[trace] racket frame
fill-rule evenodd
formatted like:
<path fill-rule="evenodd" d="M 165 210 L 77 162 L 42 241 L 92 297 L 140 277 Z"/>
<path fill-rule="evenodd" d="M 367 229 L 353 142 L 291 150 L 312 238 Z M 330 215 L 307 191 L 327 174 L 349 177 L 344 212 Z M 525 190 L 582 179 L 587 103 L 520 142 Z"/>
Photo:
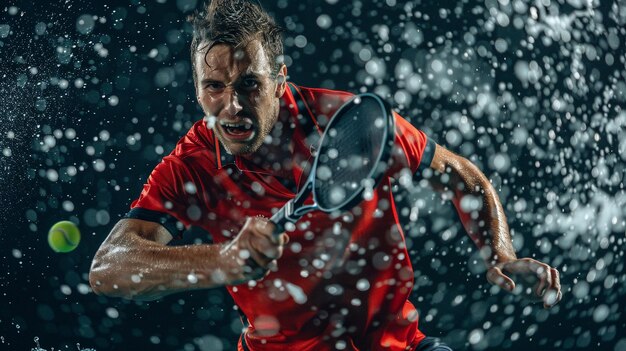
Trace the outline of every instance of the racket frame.
<path fill-rule="evenodd" d="M 303 216 L 311 211 L 318 210 L 328 213 L 341 210 L 346 210 L 350 209 L 358 203 L 362 201 L 362 194 L 365 189 L 364 182 L 369 179 L 373 180 L 372 188 L 376 188 L 387 169 L 395 139 L 395 119 L 393 111 L 388 103 L 378 95 L 371 93 L 363 93 L 354 96 L 353 98 L 345 103 L 338 109 L 330 120 L 319 142 L 319 147 L 309 174 L 302 189 L 298 192 L 294 198 L 289 200 L 279 211 L 272 216 L 271 220 L 277 227 L 274 234 L 278 235 L 284 231 L 284 225 L 287 222 L 295 223 Z M 335 122 L 343 115 L 345 110 L 352 108 L 353 105 L 362 102 L 356 101 L 365 98 L 373 98 L 380 105 L 381 111 L 385 111 L 383 124 L 382 128 L 385 128 L 381 145 L 381 149 L 375 161 L 376 166 L 371 169 L 367 177 L 363 178 L 356 191 L 352 192 L 350 197 L 337 206 L 329 208 L 321 207 L 317 200 L 317 195 L 315 191 L 316 175 L 319 162 L 319 157 L 324 141 Z M 306 205 L 304 203 L 312 192 L 313 196 L 313 203 Z"/>

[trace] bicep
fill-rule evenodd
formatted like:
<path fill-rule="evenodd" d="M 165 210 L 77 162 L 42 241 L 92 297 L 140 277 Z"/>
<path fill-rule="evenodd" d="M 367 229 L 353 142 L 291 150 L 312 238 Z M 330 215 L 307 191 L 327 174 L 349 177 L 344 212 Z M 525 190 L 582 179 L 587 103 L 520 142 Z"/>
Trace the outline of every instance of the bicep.
<path fill-rule="evenodd" d="M 94 256 L 90 272 L 90 280 L 93 286 L 100 286 L 95 282 L 105 279 L 109 279 L 111 270 L 117 272 L 126 265 L 120 263 L 126 258 L 138 252 L 136 249 L 151 245 L 166 245 L 172 238 L 169 232 L 163 226 L 158 223 L 135 219 L 124 218 L 117 222 Z"/>
<path fill-rule="evenodd" d="M 116 225 L 113 231 L 118 233 L 118 235 L 126 235 L 129 233 L 135 234 L 144 239 L 152 241 L 164 245 L 168 244 L 173 238 L 169 231 L 165 227 L 159 223 L 155 222 L 131 218 L 126 218 L 120 220 Z"/>

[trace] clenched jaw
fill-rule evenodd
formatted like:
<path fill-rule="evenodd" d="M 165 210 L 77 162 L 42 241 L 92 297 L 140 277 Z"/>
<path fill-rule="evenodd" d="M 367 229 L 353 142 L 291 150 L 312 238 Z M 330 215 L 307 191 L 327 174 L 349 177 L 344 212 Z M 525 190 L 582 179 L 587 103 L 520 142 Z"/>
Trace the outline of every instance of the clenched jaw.
<path fill-rule="evenodd" d="M 248 117 L 245 117 L 240 119 L 226 120 L 219 120 L 218 124 L 221 130 L 223 136 L 234 142 L 248 142 L 253 140 L 256 135 L 256 131 L 255 124 L 252 119 Z"/>

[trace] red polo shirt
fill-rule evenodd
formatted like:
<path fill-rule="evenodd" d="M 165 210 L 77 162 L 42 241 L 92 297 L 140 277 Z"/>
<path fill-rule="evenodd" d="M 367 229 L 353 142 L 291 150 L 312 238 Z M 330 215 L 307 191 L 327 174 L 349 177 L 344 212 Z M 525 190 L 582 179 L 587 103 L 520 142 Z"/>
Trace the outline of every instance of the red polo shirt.
<path fill-rule="evenodd" d="M 332 215 L 316 212 L 303 216 L 278 262 L 278 270 L 261 280 L 227 288 L 234 300 L 250 322 L 239 350 L 316 350 L 412 350 L 425 337 L 418 329 L 417 311 L 408 300 L 413 284 L 413 272 L 390 186 L 392 180 L 399 170 L 407 167 L 413 174 L 430 165 L 435 144 L 396 113 L 396 134 L 392 165 L 369 201 L 364 201 L 348 212 Z M 189 225 L 199 226 L 212 234 L 215 243 L 222 243 L 232 239 L 244 224 L 246 217 L 260 215 L 268 217 L 296 194 L 295 189 L 288 189 L 273 171 L 255 167 L 245 159 L 228 154 L 202 119 L 196 123 L 152 172 L 139 198 L 133 202 L 127 217 L 160 222 L 176 237 Z M 307 164 L 312 163 L 311 148 L 315 146 L 327 121 L 341 105 L 353 95 L 345 92 L 299 87 L 289 83 L 289 87 L 281 99 L 280 113 L 289 115 L 295 125 L 293 141 L 293 177 L 299 189 L 306 178 Z"/>

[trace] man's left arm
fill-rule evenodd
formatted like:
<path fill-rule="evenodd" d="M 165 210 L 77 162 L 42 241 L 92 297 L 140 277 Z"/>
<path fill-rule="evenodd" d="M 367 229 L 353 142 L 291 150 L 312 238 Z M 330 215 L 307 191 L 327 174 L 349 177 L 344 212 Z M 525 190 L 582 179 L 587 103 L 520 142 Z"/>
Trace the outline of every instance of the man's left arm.
<path fill-rule="evenodd" d="M 435 150 L 430 167 L 434 170 L 434 175 L 429 178 L 430 183 L 436 191 L 444 193 L 452 200 L 467 233 L 479 249 L 488 267 L 487 279 L 490 283 L 510 292 L 516 287 L 512 276 L 533 278 L 537 276 L 537 281 L 533 289 L 533 294 L 543 299 L 545 309 L 552 307 L 560 300 L 562 295 L 558 270 L 549 265 L 531 258 L 517 258 L 513 247 L 505 214 L 496 191 L 483 173 L 472 163 L 467 159 L 453 153 L 436 144 Z"/>

